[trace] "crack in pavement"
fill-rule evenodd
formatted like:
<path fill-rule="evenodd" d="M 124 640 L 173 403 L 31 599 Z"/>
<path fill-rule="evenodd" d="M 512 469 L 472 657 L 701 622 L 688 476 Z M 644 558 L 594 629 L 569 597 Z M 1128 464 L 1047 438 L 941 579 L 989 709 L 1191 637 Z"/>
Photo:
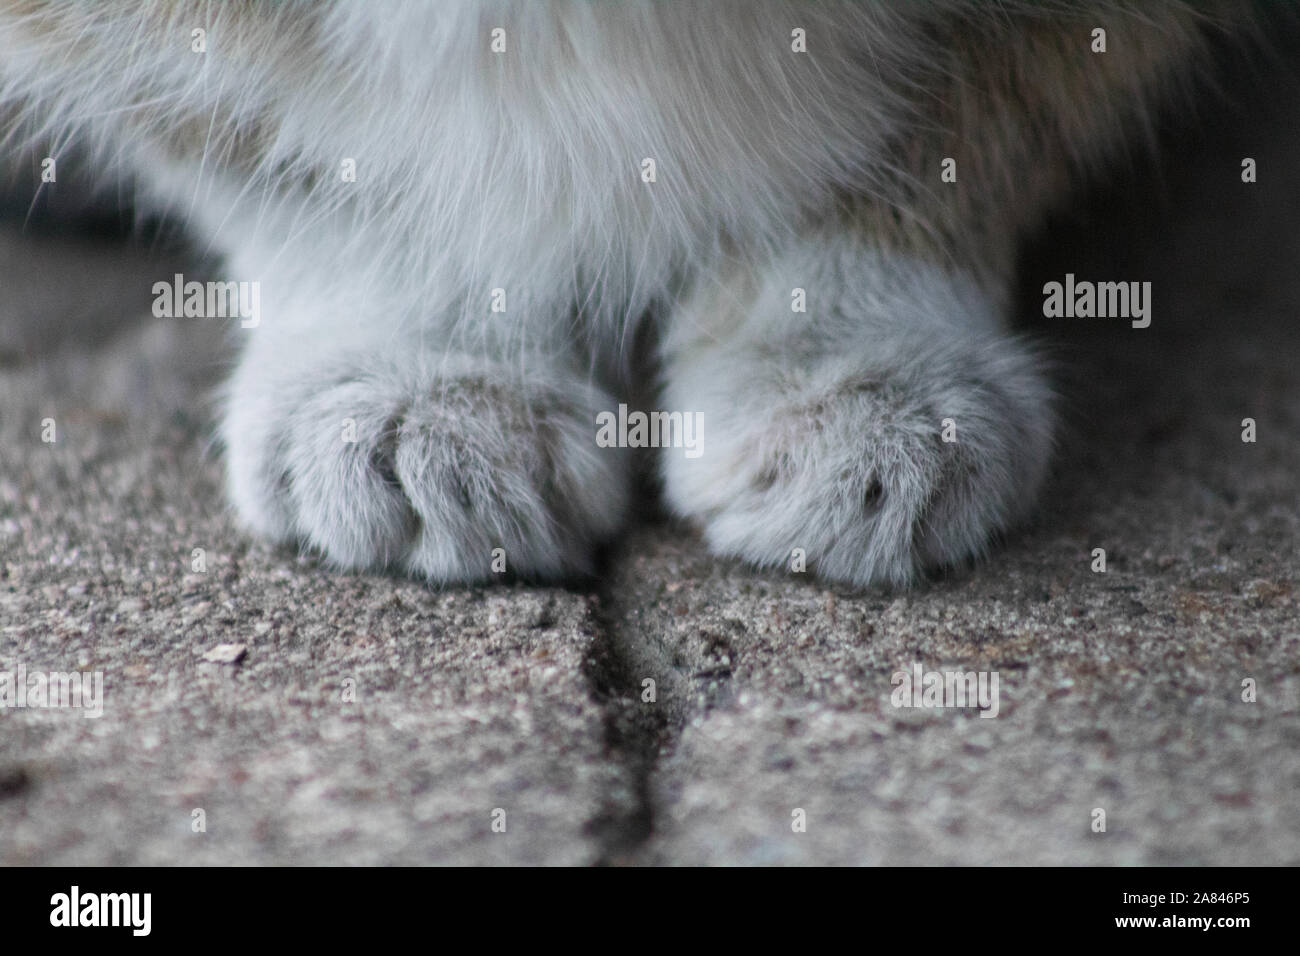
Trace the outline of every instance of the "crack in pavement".
<path fill-rule="evenodd" d="M 647 644 L 632 637 L 611 612 L 613 600 L 607 585 L 589 600 L 598 638 L 586 660 L 585 677 L 604 712 L 604 756 L 623 769 L 626 791 L 610 793 L 597 816 L 588 825 L 600 849 L 596 865 L 627 865 L 637 862 L 638 853 L 654 833 L 656 809 L 652 793 L 652 777 L 661 750 L 668 745 L 676 732 L 665 712 L 642 701 L 642 676 L 648 670 L 646 657 L 653 652 Z"/>
<path fill-rule="evenodd" d="M 610 569 L 589 603 L 595 630 L 600 636 L 587 660 L 585 676 L 605 713 L 605 753 L 626 771 L 629 793 L 612 794 L 591 827 L 601 849 L 598 865 L 625 865 L 652 862 L 643 858 L 662 810 L 655 792 L 655 779 L 664 759 L 670 756 L 683 730 L 692 719 L 730 702 L 730 668 L 737 651 L 718 629 L 648 617 L 646 603 L 636 599 L 638 567 L 645 557 L 638 550 L 639 534 L 630 535 L 612 558 Z"/>

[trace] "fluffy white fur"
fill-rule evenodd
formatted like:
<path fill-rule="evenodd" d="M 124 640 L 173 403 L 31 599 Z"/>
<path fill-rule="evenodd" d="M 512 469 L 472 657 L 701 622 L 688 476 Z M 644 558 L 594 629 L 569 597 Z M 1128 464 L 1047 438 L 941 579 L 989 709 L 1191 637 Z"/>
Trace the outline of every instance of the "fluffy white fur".
<path fill-rule="evenodd" d="M 938 190 L 938 155 L 915 167 L 900 146 L 930 121 L 918 114 L 917 87 L 944 74 L 929 29 L 946 18 L 981 16 L 964 0 L 905 3 L 496 0 L 252 4 L 0 2 L 0 70 L 34 140 L 89 148 L 108 175 L 132 177 L 148 201 L 181 215 L 227 259 L 230 278 L 261 281 L 261 326 L 241 331 L 243 356 L 224 392 L 223 434 L 233 505 L 251 529 L 276 539 L 305 541 L 341 568 L 397 567 L 439 583 L 485 579 L 498 546 L 512 571 L 546 577 L 588 570 L 594 546 L 618 532 L 628 511 L 630 473 L 626 453 L 595 447 L 595 414 L 616 407 L 637 381 L 662 380 L 657 407 L 705 414 L 703 457 L 661 452 L 667 499 L 678 514 L 700 522 L 713 546 L 763 565 L 780 565 L 802 547 L 813 571 L 854 584 L 911 582 L 920 571 L 975 555 L 1031 501 L 1045 469 L 1051 430 L 1046 388 L 1032 354 L 1000 333 L 1006 268 L 978 276 L 978 250 L 939 240 L 928 256 L 889 248 L 842 208 L 845 196 L 870 197 L 887 210 L 900 187 L 916 195 Z M 646 316 L 659 332 L 661 368 L 636 368 L 631 347 Z M 791 288 L 808 289 L 808 313 L 790 312 Z M 809 53 L 791 52 L 792 29 L 806 30 Z M 206 53 L 190 52 L 192 29 L 206 30 Z M 942 419 L 955 419 L 958 442 L 941 442 Z M 507 312 L 490 312 L 492 289 L 505 290 Z M 506 52 L 491 51 L 492 29 L 505 29 Z M 358 442 L 341 441 L 343 420 L 356 421 Z M 643 159 L 655 160 L 656 182 L 642 181 Z M 356 161 L 357 182 L 342 181 L 346 159 Z"/>

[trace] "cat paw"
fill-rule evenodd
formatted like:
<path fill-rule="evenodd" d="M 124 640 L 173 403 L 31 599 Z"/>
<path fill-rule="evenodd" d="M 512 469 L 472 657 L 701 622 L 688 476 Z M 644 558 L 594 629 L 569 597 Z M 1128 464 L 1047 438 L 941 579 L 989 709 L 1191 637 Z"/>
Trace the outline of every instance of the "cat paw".
<path fill-rule="evenodd" d="M 913 584 L 925 572 L 984 555 L 993 537 L 1026 513 L 1044 477 L 1052 443 L 1051 396 L 1032 353 L 1009 339 L 949 334 L 894 343 L 890 349 L 857 349 L 807 367 L 771 358 L 698 363 L 669 387 L 670 406 L 702 411 L 706 437 L 702 455 L 692 460 L 670 449 L 663 453 L 666 496 L 675 513 L 698 521 L 712 549 L 762 566 L 800 569 L 801 554 L 810 573 L 853 586 Z"/>
<path fill-rule="evenodd" d="M 595 447 L 595 411 L 613 406 L 612 400 L 583 380 L 560 377 L 520 377 L 470 363 L 458 370 L 439 360 L 431 369 L 418 365 L 359 368 L 349 362 L 286 382 L 240 369 L 226 390 L 223 428 L 229 489 L 237 514 L 255 531 L 278 541 L 300 541 L 340 569 L 395 569 L 440 584 L 480 581 L 504 571 L 530 578 L 552 579 L 590 573 L 593 550 L 622 526 L 628 502 L 628 465 L 618 450 Z"/>

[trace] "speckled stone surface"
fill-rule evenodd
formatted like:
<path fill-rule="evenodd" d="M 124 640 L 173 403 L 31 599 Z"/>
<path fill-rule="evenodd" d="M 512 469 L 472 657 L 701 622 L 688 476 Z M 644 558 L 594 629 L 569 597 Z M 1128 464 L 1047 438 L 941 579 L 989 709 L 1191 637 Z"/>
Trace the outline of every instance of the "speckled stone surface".
<path fill-rule="evenodd" d="M 650 523 L 616 547 L 599 582 L 563 590 L 510 585 L 439 592 L 399 579 L 331 574 L 309 557 L 250 541 L 224 511 L 207 393 L 230 354 L 211 323 L 148 317 L 148 285 L 186 262 L 117 243 L 20 236 L 15 224 L 0 230 L 0 668 L 103 671 L 104 716 L 34 709 L 0 711 L 0 863 L 1300 863 L 1300 281 L 1298 140 L 1257 110 L 1216 134 L 1214 149 L 1180 148 L 1156 196 L 1149 171 L 1051 226 L 1026 262 L 1026 329 L 1044 337 L 1058 360 L 1066 431 L 1040 514 L 977 567 L 959 570 L 911 593 L 851 593 L 793 574 L 763 574 L 710 557 L 690 529 Z M 1037 287 L 1063 273 L 1154 282 L 1153 326 L 1035 317 Z M 998 672 L 1000 710 L 895 708 L 891 676 L 918 663 L 923 669 Z M 1258 158 L 1260 183 L 1240 183 L 1240 156 Z M 220 644 L 244 644 L 231 664 L 204 660 Z M 1258 441 L 1242 442 L 1242 419 L 1255 419 Z M 56 441 L 41 442 L 42 419 L 56 420 Z M 1093 571 L 1094 548 L 1106 550 L 1106 572 Z"/>
<path fill-rule="evenodd" d="M 89 282 L 112 281 L 111 292 L 144 288 L 172 267 L 146 255 L 5 234 L 0 243 L 8 272 L 0 284 L 7 314 L 23 308 L 34 322 L 5 328 L 6 365 L 0 379 L 0 670 L 103 672 L 104 716 L 90 719 L 73 710 L 11 709 L 0 712 L 0 862 L 19 863 L 447 862 L 588 863 L 602 859 L 601 820 L 623 818 L 634 799 L 623 764 L 606 758 L 606 719 L 590 597 L 558 590 L 511 587 L 438 593 L 410 581 L 327 573 L 310 560 L 252 542 L 233 527 L 221 498 L 219 464 L 209 449 L 205 393 L 223 353 L 220 331 L 200 323 L 92 314 L 90 342 L 75 325 L 52 331 L 45 317 L 86 306 Z M 238 663 L 209 663 L 202 657 L 222 642 L 246 645 Z M 55 442 L 40 441 L 45 418 L 55 420 Z M 203 572 L 195 573 L 195 549 L 203 549 Z M 203 810 L 204 832 L 195 832 L 195 810 Z"/>

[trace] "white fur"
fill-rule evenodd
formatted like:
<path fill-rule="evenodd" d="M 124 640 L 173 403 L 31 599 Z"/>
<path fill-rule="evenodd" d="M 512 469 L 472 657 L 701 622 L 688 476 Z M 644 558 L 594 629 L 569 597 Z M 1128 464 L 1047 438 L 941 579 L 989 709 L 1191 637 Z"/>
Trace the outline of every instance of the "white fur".
<path fill-rule="evenodd" d="M 624 454 L 594 447 L 595 415 L 622 400 L 636 319 L 653 314 L 664 328 L 662 408 L 705 413 L 707 446 L 697 462 L 665 455 L 666 492 L 675 511 L 701 520 L 715 547 L 772 566 L 802 546 L 822 574 L 856 584 L 910 581 L 920 569 L 974 555 L 1032 499 L 1047 453 L 1051 423 L 1034 359 L 999 334 L 990 294 L 955 271 L 896 258 L 822 225 L 840 193 L 871 194 L 899 181 L 885 147 L 908 123 L 901 80 L 927 55 L 918 22 L 955 3 L 581 2 L 505 0 L 274 5 L 254 24 L 218 4 L 62 6 L 81 28 L 43 33 L 31 14 L 0 14 L 0 69 L 39 137 L 89 146 L 105 167 L 133 175 L 151 200 L 182 215 L 228 259 L 230 277 L 262 282 L 262 323 L 244 336 L 243 360 L 225 390 L 224 436 L 232 502 L 258 533 L 307 542 L 342 567 L 396 566 L 443 583 L 488 577 L 491 548 L 504 547 L 510 569 L 547 577 L 588 569 L 592 546 L 617 532 L 627 513 L 629 477 Z M 207 120 L 201 160 L 167 147 L 168 129 Z M 261 138 L 254 170 L 229 161 L 251 130 Z M 789 313 L 790 287 L 809 288 L 809 314 Z M 941 418 L 956 418 L 959 444 L 938 443 Z M 207 29 L 208 53 L 188 52 L 191 28 Z M 811 54 L 791 52 L 791 29 L 806 29 Z M 493 288 L 506 290 L 508 312 L 488 311 Z M 507 53 L 490 51 L 492 28 L 506 29 Z M 356 159 L 358 183 L 340 181 L 343 159 Z M 357 444 L 338 438 L 345 418 L 357 421 Z M 655 159 L 657 183 L 642 182 L 641 161 Z"/>

